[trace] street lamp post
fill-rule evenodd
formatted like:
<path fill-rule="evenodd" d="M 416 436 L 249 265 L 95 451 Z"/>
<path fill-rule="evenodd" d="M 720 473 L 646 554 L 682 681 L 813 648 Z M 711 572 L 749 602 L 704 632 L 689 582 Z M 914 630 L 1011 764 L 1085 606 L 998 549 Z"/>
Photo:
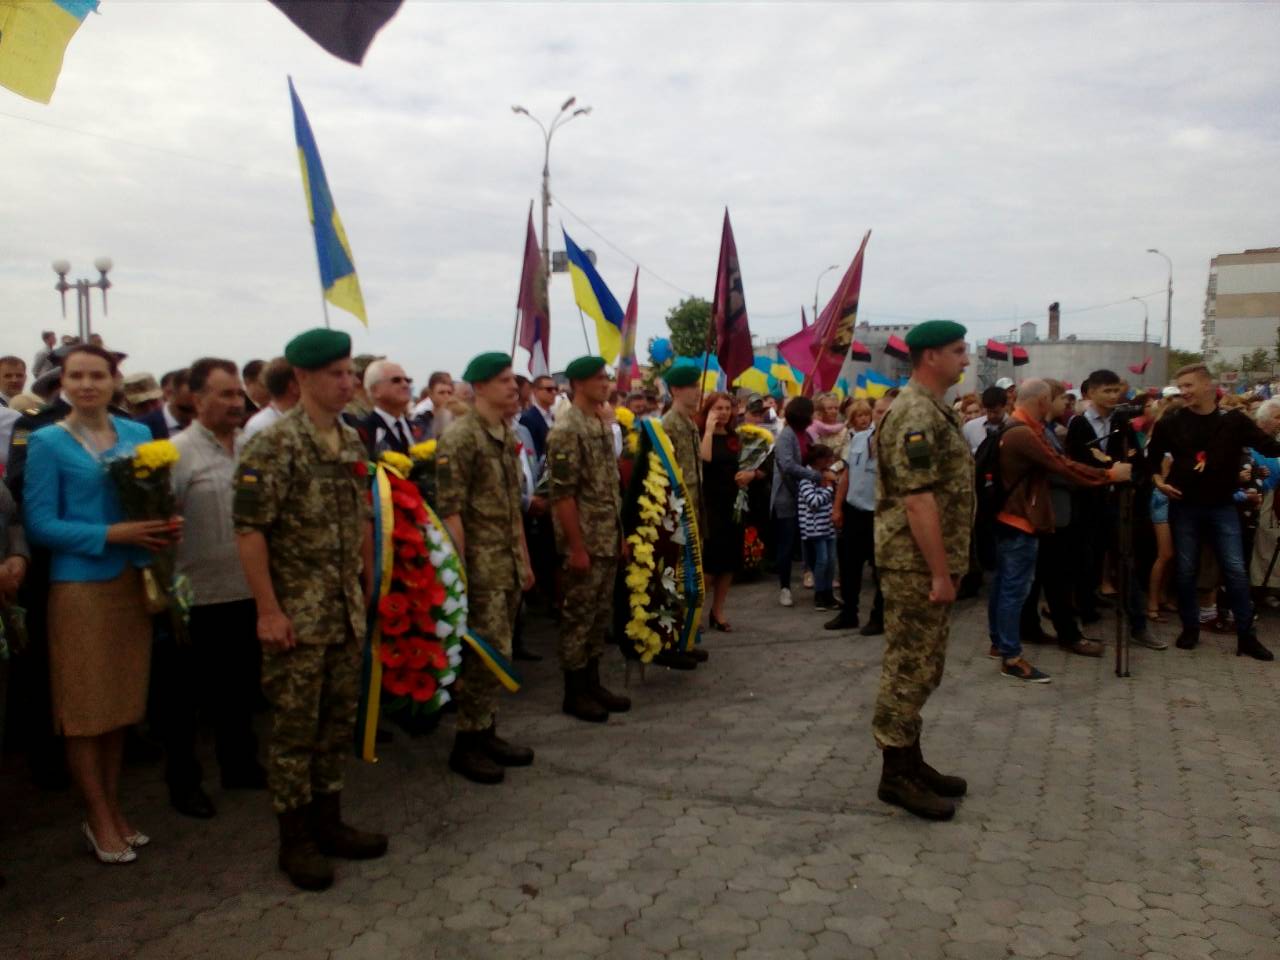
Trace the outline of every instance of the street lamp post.
<path fill-rule="evenodd" d="M 551 261 L 548 238 L 550 197 L 549 180 L 549 155 L 551 139 L 556 131 L 576 117 L 590 114 L 592 107 L 579 107 L 569 112 L 576 102 L 576 96 L 570 96 L 562 105 L 555 117 L 549 125 L 545 125 L 522 106 L 513 105 L 511 109 L 514 113 L 525 116 L 537 124 L 544 137 L 544 164 L 542 172 L 542 254 L 545 274 L 549 282 L 551 274 Z"/>
<path fill-rule="evenodd" d="M 100 256 L 94 260 L 94 267 L 99 271 L 99 279 L 92 281 L 87 279 L 67 280 L 67 275 L 71 269 L 70 263 L 65 259 L 57 259 L 51 265 L 58 278 L 54 289 L 61 294 L 63 318 L 66 318 L 66 293 L 72 290 L 76 292 L 78 335 L 81 342 L 88 342 L 92 333 L 90 290 L 96 288 L 102 290 L 103 309 L 104 317 L 107 312 L 107 291 L 112 285 L 106 274 L 114 267 L 110 257 Z"/>
<path fill-rule="evenodd" d="M 1171 259 L 1168 255 L 1155 248 L 1148 248 L 1147 252 L 1163 257 L 1168 265 L 1168 273 L 1165 340 L 1167 349 L 1172 351 L 1171 328 L 1171 316 L 1173 267 Z"/>
<path fill-rule="evenodd" d="M 819 302 L 819 287 L 821 279 L 830 271 L 839 269 L 839 264 L 834 264 L 824 269 L 819 275 L 815 283 L 815 291 L 813 313 L 813 319 L 816 324 L 818 318 L 819 312 L 818 304 Z"/>
<path fill-rule="evenodd" d="M 1135 296 L 1131 296 L 1130 299 L 1140 303 L 1144 311 L 1144 316 L 1142 337 L 1143 349 L 1143 357 L 1145 362 L 1146 358 L 1145 352 L 1147 348 L 1149 320 L 1149 311 L 1148 306 L 1145 300 Z M 1145 386 L 1146 372 L 1146 367 L 1144 362 L 1143 369 L 1143 378 Z"/>

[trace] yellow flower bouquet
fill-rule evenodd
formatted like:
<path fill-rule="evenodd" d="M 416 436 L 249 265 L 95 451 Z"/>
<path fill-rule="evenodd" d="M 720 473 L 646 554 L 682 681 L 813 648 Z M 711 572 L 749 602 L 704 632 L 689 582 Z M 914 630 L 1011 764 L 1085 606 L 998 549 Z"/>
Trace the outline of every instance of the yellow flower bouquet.
<path fill-rule="evenodd" d="M 138 445 L 131 455 L 114 458 L 106 461 L 106 469 L 115 486 L 124 516 L 130 521 L 167 520 L 177 515 L 178 509 L 172 486 L 172 467 L 179 461 L 179 452 L 170 440 L 157 440 Z M 175 640 L 183 643 L 187 637 L 187 623 L 193 596 L 192 588 L 186 578 L 175 574 L 175 545 L 152 554 L 150 566 L 142 570 L 148 612 L 155 614 L 168 613 Z"/>

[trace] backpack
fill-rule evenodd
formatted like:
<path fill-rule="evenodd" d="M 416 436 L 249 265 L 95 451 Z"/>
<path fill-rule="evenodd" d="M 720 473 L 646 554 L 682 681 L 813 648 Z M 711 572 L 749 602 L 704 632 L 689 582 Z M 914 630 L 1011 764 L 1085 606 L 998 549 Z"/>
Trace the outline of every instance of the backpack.
<path fill-rule="evenodd" d="M 982 522 L 984 518 L 993 520 L 1002 509 L 1011 491 L 1005 488 L 1003 481 L 1000 454 L 1001 441 L 1010 430 L 1027 425 L 1017 421 L 1003 423 L 999 429 L 988 433 L 975 453 L 975 487 L 978 521 Z"/>

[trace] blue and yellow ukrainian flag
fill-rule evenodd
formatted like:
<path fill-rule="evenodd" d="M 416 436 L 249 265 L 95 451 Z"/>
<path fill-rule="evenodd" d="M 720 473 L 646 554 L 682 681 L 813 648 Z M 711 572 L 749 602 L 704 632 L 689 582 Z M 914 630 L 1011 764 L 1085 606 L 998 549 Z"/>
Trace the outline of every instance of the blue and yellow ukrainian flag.
<path fill-rule="evenodd" d="M 289 88 L 292 105 L 296 140 L 309 216 L 313 227 L 322 286 L 326 301 L 355 315 L 367 327 L 367 316 L 349 242 L 333 201 L 312 131 L 303 107 L 289 77 Z"/>
<path fill-rule="evenodd" d="M 576 303 L 583 312 L 594 319 L 597 330 L 599 355 L 612 365 L 617 364 L 622 345 L 623 310 L 583 251 L 576 245 L 562 228 L 566 245 L 566 250 Z"/>
<path fill-rule="evenodd" d="M 46 104 L 50 102 L 60 73 L 66 48 L 87 15 L 97 9 L 99 0 L 45 0 L 39 3 L 28 0 L 0 0 L 0 85 L 24 97 Z"/>

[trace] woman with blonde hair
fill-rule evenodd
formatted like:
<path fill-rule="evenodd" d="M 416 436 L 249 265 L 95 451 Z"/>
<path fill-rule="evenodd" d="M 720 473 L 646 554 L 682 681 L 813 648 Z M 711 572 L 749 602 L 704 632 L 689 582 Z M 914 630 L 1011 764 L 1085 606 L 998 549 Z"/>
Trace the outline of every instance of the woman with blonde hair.
<path fill-rule="evenodd" d="M 824 392 L 814 398 L 814 418 L 807 431 L 810 441 L 831 448 L 835 454 L 837 461 L 842 461 L 846 456 L 851 433 L 845 421 L 840 417 L 840 401 L 838 395 L 833 392 Z M 868 424 L 870 417 L 870 409 L 867 405 Z"/>

